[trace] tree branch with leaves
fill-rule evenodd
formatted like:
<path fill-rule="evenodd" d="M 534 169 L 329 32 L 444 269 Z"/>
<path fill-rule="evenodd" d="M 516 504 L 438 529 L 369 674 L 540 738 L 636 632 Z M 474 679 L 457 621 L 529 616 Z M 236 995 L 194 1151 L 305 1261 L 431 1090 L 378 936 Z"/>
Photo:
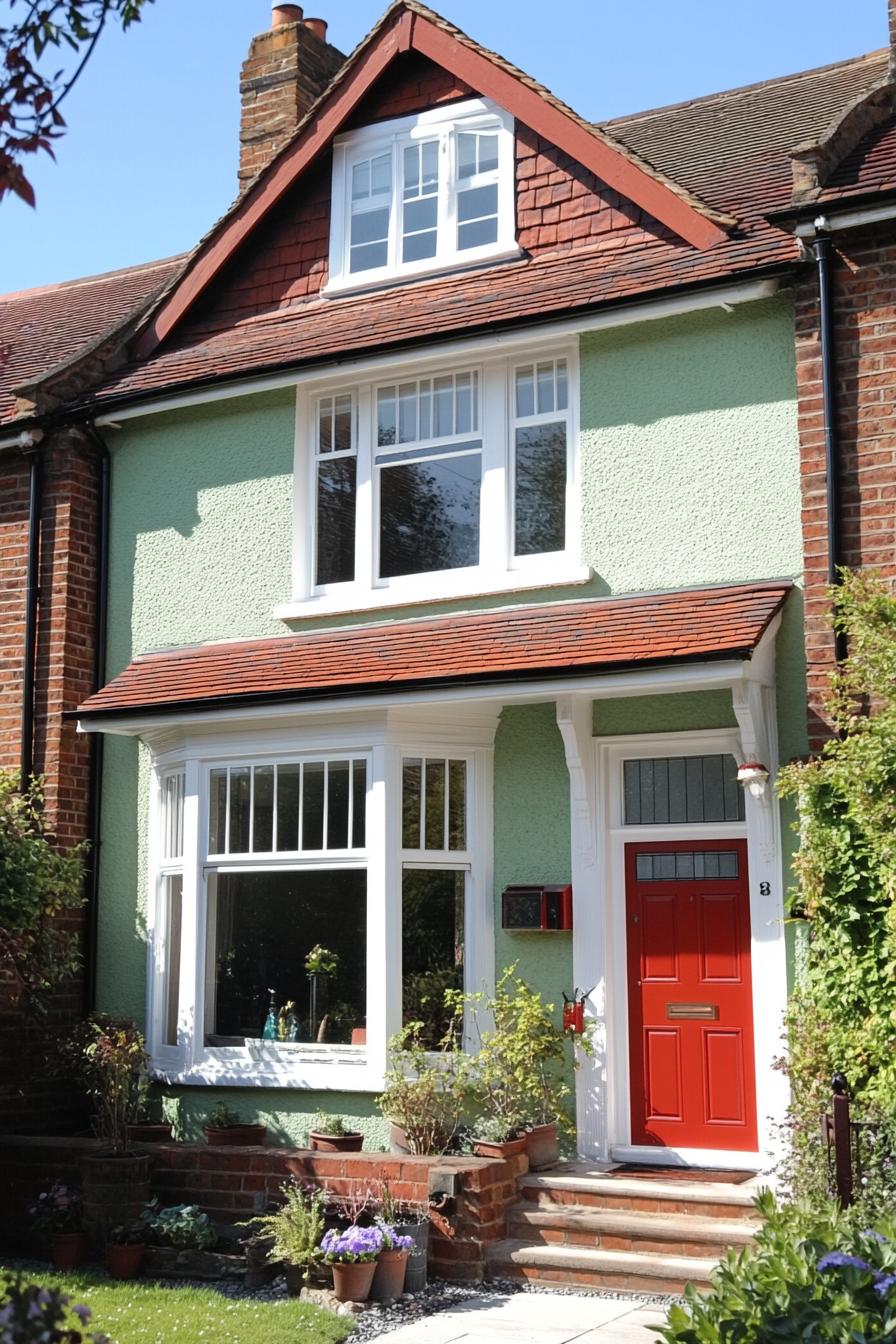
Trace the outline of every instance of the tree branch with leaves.
<path fill-rule="evenodd" d="M 0 202 L 9 191 L 34 207 L 35 193 L 22 165 L 29 155 L 44 151 L 54 158 L 53 146 L 67 128 L 59 106 L 76 85 L 95 50 L 109 19 L 118 21 L 124 30 L 140 19 L 143 6 L 152 0 L 7 0 L 13 22 L 0 28 Z M 55 53 L 74 53 L 71 62 L 51 71 L 42 68 Z"/>

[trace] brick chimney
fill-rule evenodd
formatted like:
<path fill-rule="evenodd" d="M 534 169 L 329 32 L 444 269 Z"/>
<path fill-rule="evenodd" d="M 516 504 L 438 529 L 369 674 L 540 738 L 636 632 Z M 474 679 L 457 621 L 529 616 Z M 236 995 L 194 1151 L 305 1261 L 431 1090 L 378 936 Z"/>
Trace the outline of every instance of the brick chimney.
<path fill-rule="evenodd" d="M 239 186 L 241 191 L 269 161 L 292 133 L 311 105 L 323 91 L 346 57 L 326 40 L 327 23 L 320 19 L 304 19 L 302 8 L 295 4 L 278 4 L 273 7 L 271 29 L 254 39 L 242 68 L 240 82 L 241 104 Z"/>

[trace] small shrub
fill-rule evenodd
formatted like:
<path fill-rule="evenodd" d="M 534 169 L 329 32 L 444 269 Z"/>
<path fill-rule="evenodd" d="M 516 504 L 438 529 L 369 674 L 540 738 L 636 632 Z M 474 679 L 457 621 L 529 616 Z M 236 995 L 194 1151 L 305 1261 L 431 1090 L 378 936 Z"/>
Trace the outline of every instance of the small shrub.
<path fill-rule="evenodd" d="M 342 1137 L 356 1132 L 348 1127 L 343 1116 L 339 1115 L 331 1115 L 319 1110 L 315 1115 L 311 1128 L 316 1133 L 333 1137 Z"/>
<path fill-rule="evenodd" d="M 77 1027 L 66 1050 L 67 1058 L 78 1074 L 92 1102 L 94 1130 L 98 1137 L 106 1141 L 115 1153 L 125 1153 L 129 1150 L 128 1126 L 135 1123 L 146 1094 L 148 1059 L 144 1037 L 133 1020 L 96 1013 Z"/>
<path fill-rule="evenodd" d="M 37 1200 L 28 1210 L 29 1216 L 35 1229 L 40 1233 L 47 1236 L 57 1233 L 78 1232 L 82 1227 L 82 1206 L 81 1195 L 76 1189 L 61 1183 L 54 1183 L 49 1190 L 40 1194 Z"/>
<path fill-rule="evenodd" d="M 325 1192 L 313 1189 L 305 1190 L 293 1180 L 280 1186 L 285 1201 L 279 1210 L 252 1219 L 248 1225 L 256 1230 L 256 1235 L 271 1242 L 267 1260 L 272 1263 L 280 1262 L 304 1268 L 306 1281 L 311 1267 L 322 1255 L 320 1245 L 324 1230 L 324 1219 L 327 1196 Z"/>
<path fill-rule="evenodd" d="M 427 1044 L 423 1023 L 415 1022 L 407 1025 L 389 1041 L 389 1066 L 386 1076 L 386 1090 L 376 1099 L 384 1116 L 404 1130 L 411 1153 L 419 1155 L 439 1154 L 448 1151 L 455 1141 L 467 1097 L 468 1058 L 447 1045 L 439 1063 L 433 1063 L 427 1053 Z"/>
<path fill-rule="evenodd" d="M 6 1280 L 0 1305 L 0 1339 L 5 1344 L 112 1344 L 105 1334 L 85 1333 L 84 1328 L 89 1323 L 92 1313 L 85 1305 L 73 1305 L 71 1298 L 60 1290 L 26 1282 L 20 1275 Z"/>
<path fill-rule="evenodd" d="M 765 1221 L 756 1238 L 756 1245 L 729 1255 L 712 1275 L 713 1290 L 704 1298 L 689 1286 L 685 1305 L 670 1308 L 667 1324 L 658 1331 L 669 1344 L 796 1344 L 799 1340 L 820 1344 L 871 1344 L 896 1338 L 896 1223 L 858 1230 L 832 1201 L 821 1209 L 804 1202 L 780 1207 L 768 1191 L 755 1201 Z"/>
<path fill-rule="evenodd" d="M 207 1128 L 214 1129 L 224 1129 L 236 1127 L 243 1123 L 238 1113 L 232 1108 L 222 1101 L 206 1114 L 204 1123 Z"/>
<path fill-rule="evenodd" d="M 202 1213 L 196 1205 L 180 1205 L 158 1210 L 153 1203 L 143 1212 L 142 1221 L 146 1230 L 147 1240 L 155 1244 L 183 1249 L 211 1249 L 218 1242 L 217 1234 L 207 1214 Z"/>

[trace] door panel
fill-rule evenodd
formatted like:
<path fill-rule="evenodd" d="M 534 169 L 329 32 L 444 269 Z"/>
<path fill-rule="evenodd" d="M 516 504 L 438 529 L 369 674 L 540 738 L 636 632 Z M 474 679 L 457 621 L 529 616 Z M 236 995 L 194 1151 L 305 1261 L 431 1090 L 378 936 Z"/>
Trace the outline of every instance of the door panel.
<path fill-rule="evenodd" d="M 749 909 L 746 843 L 740 840 L 710 843 L 675 842 L 626 844 L 626 895 L 632 1144 L 754 1152 L 757 1148 Z"/>

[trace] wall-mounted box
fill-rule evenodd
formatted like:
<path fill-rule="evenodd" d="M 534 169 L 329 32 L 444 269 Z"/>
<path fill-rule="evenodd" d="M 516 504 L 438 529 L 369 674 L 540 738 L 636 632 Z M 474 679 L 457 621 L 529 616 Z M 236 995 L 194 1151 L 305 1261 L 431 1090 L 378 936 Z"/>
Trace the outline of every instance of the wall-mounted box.
<path fill-rule="evenodd" d="M 515 885 L 506 887 L 502 893 L 502 929 L 518 931 L 562 931 L 572 929 L 572 889 L 570 885 Z"/>

